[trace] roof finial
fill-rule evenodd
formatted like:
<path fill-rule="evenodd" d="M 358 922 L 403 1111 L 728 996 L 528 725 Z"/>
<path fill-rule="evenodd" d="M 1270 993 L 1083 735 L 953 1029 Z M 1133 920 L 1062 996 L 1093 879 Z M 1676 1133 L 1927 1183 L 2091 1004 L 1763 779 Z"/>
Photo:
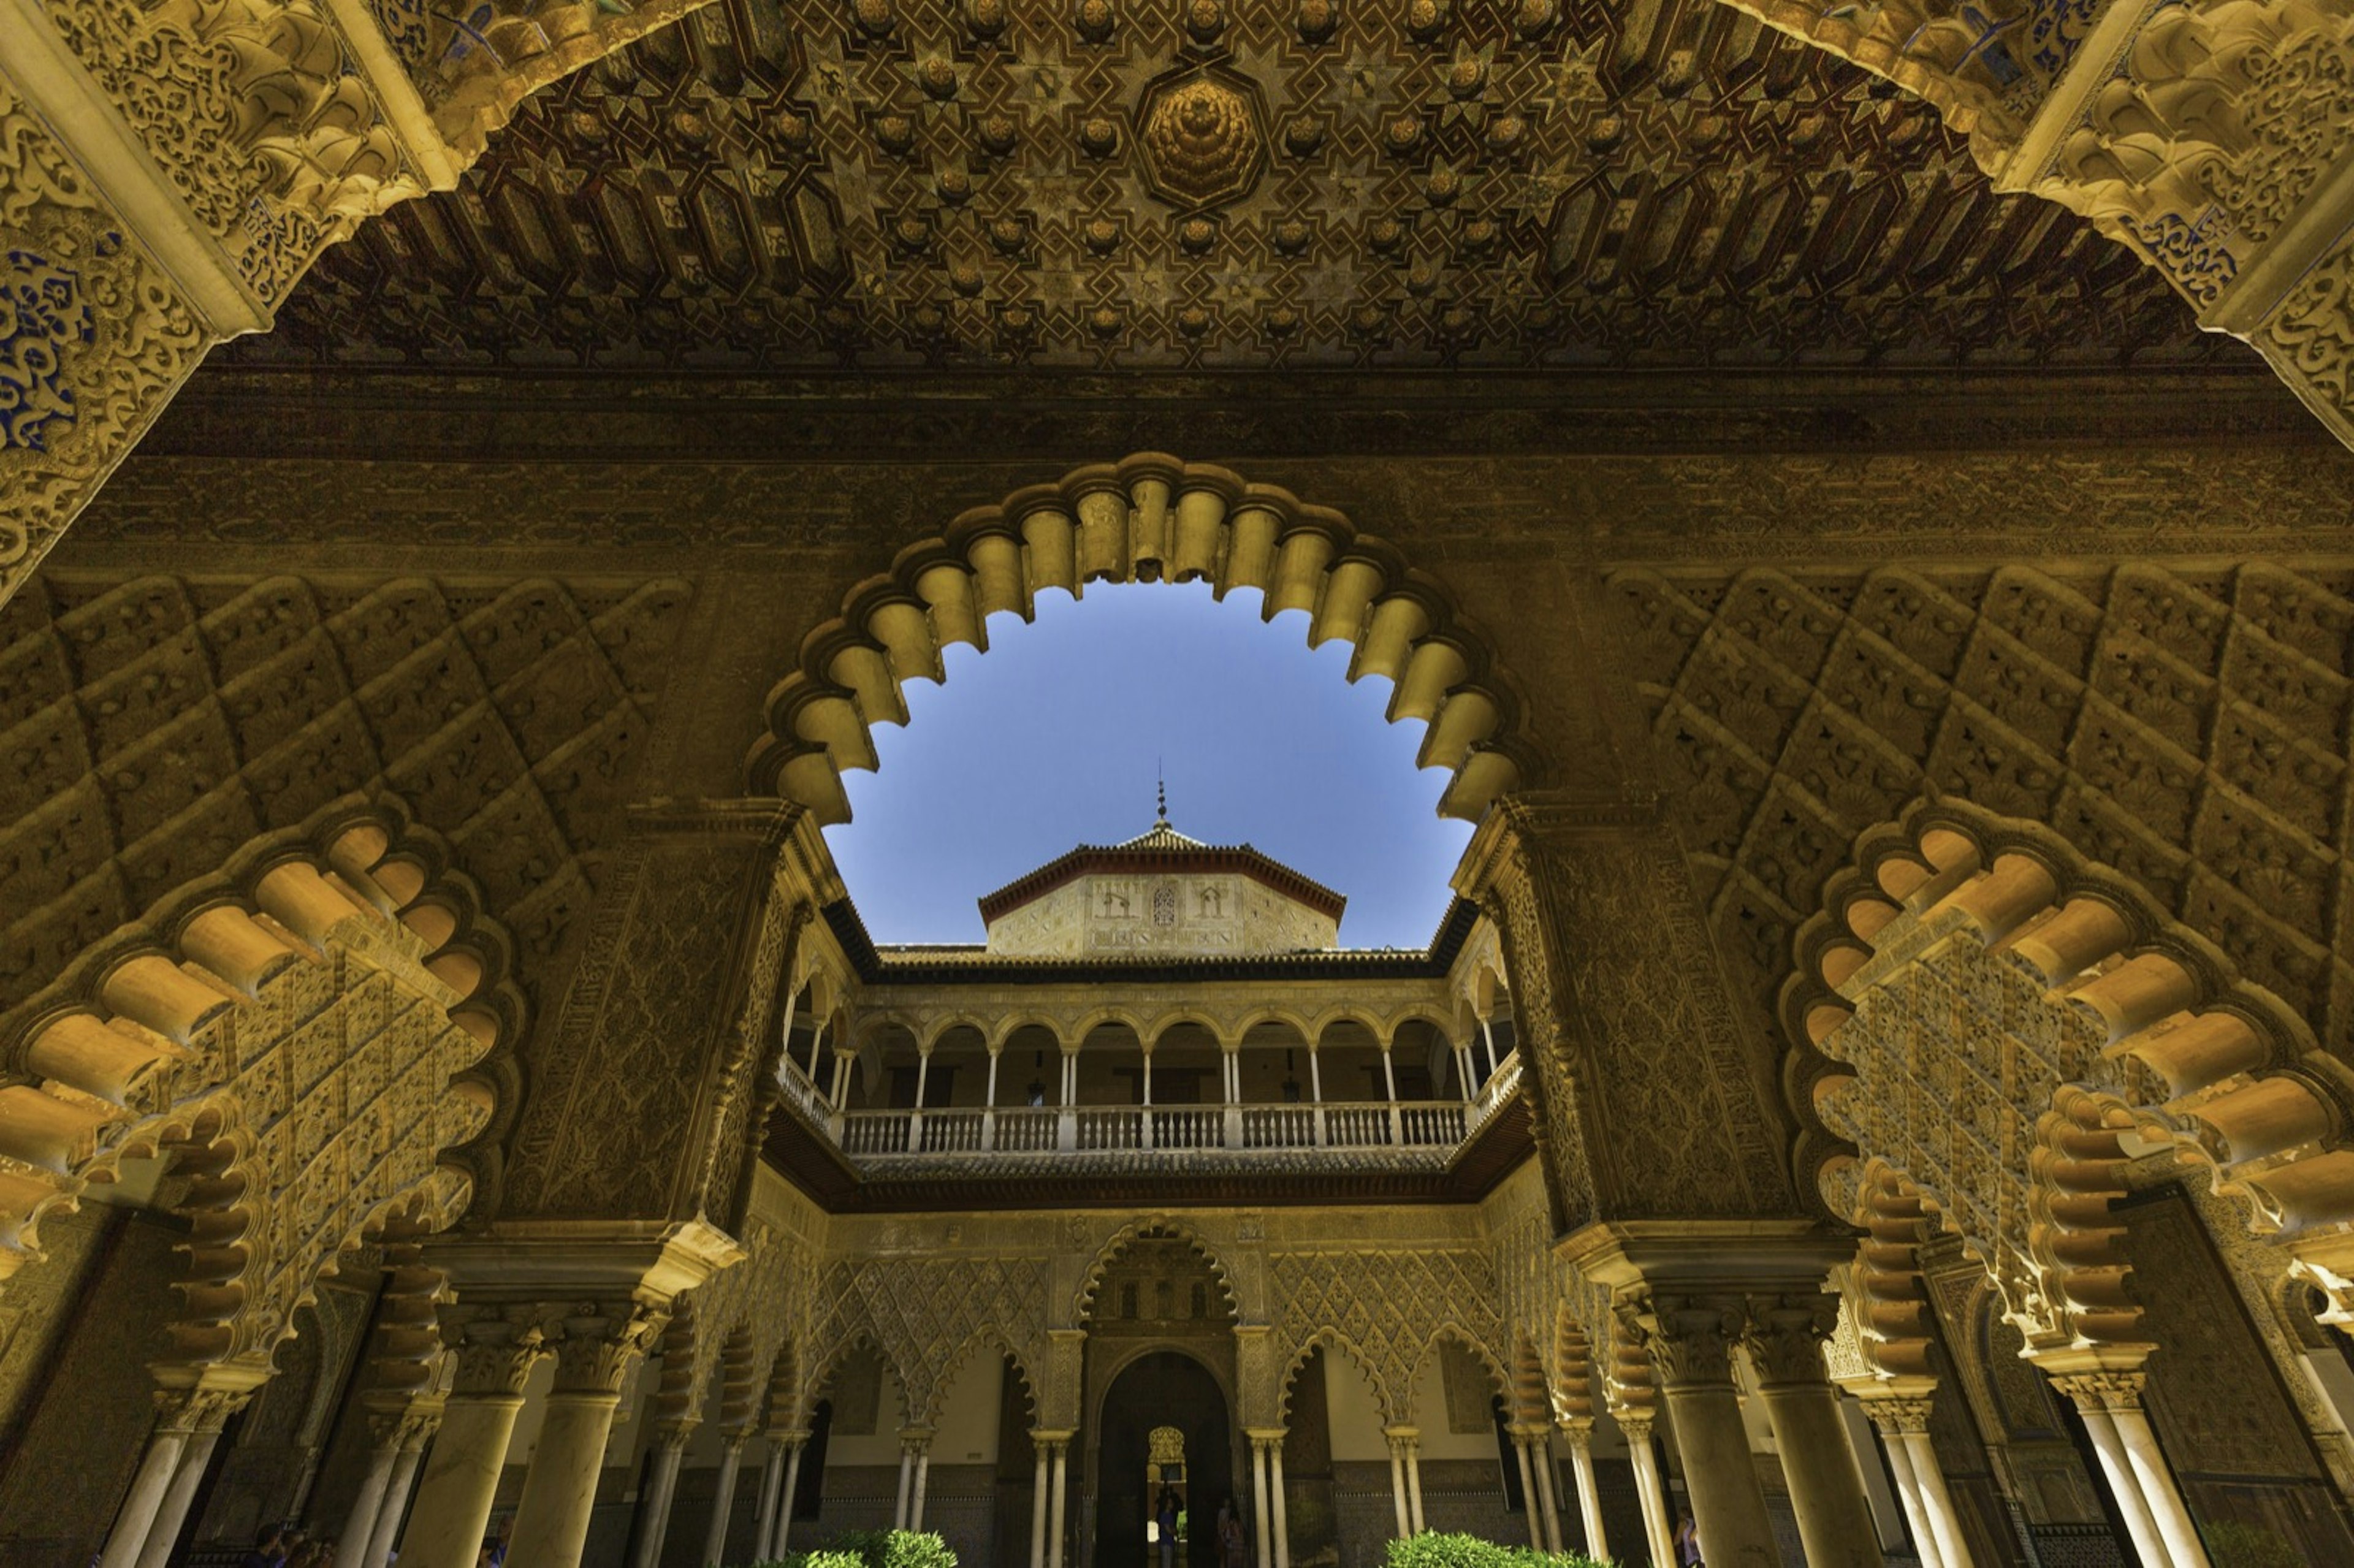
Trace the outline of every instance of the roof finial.
<path fill-rule="evenodd" d="M 1157 793 L 1157 826 L 1169 826 L 1166 805 L 1165 773 L 1157 757 L 1156 762 Z"/>

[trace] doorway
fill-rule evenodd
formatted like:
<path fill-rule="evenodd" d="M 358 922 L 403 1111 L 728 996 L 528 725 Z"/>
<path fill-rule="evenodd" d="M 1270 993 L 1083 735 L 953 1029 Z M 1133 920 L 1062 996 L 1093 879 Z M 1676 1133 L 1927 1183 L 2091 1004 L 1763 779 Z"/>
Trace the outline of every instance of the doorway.
<path fill-rule="evenodd" d="M 1180 1561 L 1191 1568 L 1214 1568 L 1216 1558 L 1214 1523 L 1219 1503 L 1230 1498 L 1247 1508 L 1234 1488 L 1229 1417 L 1225 1397 L 1209 1369 L 1189 1354 L 1167 1351 L 1147 1353 L 1116 1375 L 1104 1400 L 1098 1456 L 1096 1568 L 1157 1568 L 1159 1558 L 1150 1540 L 1158 1498 L 1152 1480 L 1175 1462 L 1177 1489 L 1186 1512 Z"/>

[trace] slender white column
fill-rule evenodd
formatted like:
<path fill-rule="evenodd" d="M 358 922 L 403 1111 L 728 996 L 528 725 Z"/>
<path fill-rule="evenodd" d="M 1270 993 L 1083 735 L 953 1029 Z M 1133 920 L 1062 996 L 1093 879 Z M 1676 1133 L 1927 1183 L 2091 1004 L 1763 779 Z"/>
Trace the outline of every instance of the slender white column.
<path fill-rule="evenodd" d="M 1031 1568 L 1044 1568 L 1049 1496 L 1049 1445 L 1034 1439 L 1035 1461 L 1032 1516 Z"/>
<path fill-rule="evenodd" d="M 1394 1105 L 1397 1100 L 1391 1043 L 1385 1039 L 1382 1044 L 1381 1052 L 1386 1099 Z"/>
<path fill-rule="evenodd" d="M 1479 1021 L 1480 1033 L 1485 1054 L 1488 1076 L 1492 1076 L 1497 1069 L 1498 1062 L 1489 1020 L 1483 1017 Z"/>
<path fill-rule="evenodd" d="M 1319 1105 L 1321 1101 L 1320 1056 L 1312 1043 L 1307 1051 L 1310 1056 L 1311 1099 Z"/>
<path fill-rule="evenodd" d="M 1255 1556 L 1258 1568 L 1272 1568 L 1272 1559 L 1268 1483 L 1267 1446 L 1264 1437 L 1251 1437 L 1255 1532 Z"/>
<path fill-rule="evenodd" d="M 822 1051 L 825 1030 L 825 1022 L 821 1020 L 813 1030 L 811 1056 L 808 1072 L 810 1081 L 813 1087 L 818 1084 L 822 1060 Z"/>
<path fill-rule="evenodd" d="M 1054 1445 L 1052 1468 L 1049 1546 L 1047 1568 L 1063 1568 L 1065 1553 L 1067 1451 L 1067 1440 L 1060 1440 Z"/>
<path fill-rule="evenodd" d="M 1569 1445 L 1577 1489 L 1585 1555 L 1599 1561 L 1608 1561 L 1608 1550 L 1592 1455 L 1590 1419 L 1580 1417 L 1576 1425 L 1564 1426 L 1564 1434 Z"/>
<path fill-rule="evenodd" d="M 915 1107 L 919 1113 L 924 1107 L 931 1051 L 927 1049 L 919 1052 L 918 1075 L 915 1099 Z"/>
<path fill-rule="evenodd" d="M 924 1518 L 928 1491 L 928 1444 L 917 1455 L 913 1494 L 907 1530 L 920 1531 L 924 1527 Z"/>
<path fill-rule="evenodd" d="M 1664 1487 L 1659 1471 L 1657 1452 L 1652 1442 L 1653 1416 L 1630 1411 L 1613 1411 L 1613 1414 L 1628 1445 L 1630 1459 L 1641 1504 L 1649 1558 L 1654 1563 L 1666 1564 L 1675 1562 L 1671 1526 L 1667 1517 Z"/>
<path fill-rule="evenodd" d="M 1522 1489 L 1525 1514 L 1532 1549 L 1542 1552 L 1547 1550 L 1541 1521 L 1541 1508 L 1537 1495 L 1537 1484 L 1527 1438 L 1515 1436 L 1512 1445 Z"/>
<path fill-rule="evenodd" d="M 1417 1536 L 1426 1531 L 1426 1523 L 1419 1470 L 1418 1433 L 1405 1437 L 1404 1445 L 1405 1459 L 1411 1531 Z"/>
<path fill-rule="evenodd" d="M 188 1432 L 158 1427 L 153 1434 L 131 1489 L 120 1510 L 100 1560 L 99 1568 L 133 1568 L 176 1471 L 189 1438 Z"/>
<path fill-rule="evenodd" d="M 137 1568 L 164 1568 L 179 1538 L 196 1491 L 203 1479 L 220 1435 L 217 1425 L 194 1433 L 186 1446 L 169 1488 L 164 1495 L 137 1560 Z"/>
<path fill-rule="evenodd" d="M 915 1456 L 913 1449 L 903 1438 L 896 1497 L 895 1504 L 894 1528 L 907 1530 L 911 1495 Z"/>
<path fill-rule="evenodd" d="M 743 1450 L 748 1433 L 733 1432 L 725 1434 L 712 1510 L 701 1560 L 706 1568 L 715 1568 L 727 1561 L 726 1544 Z"/>
<path fill-rule="evenodd" d="M 2137 1396 L 2130 1405 L 2112 1404 L 2111 1416 L 2148 1510 L 2177 1568 L 2210 1568 L 2203 1543 Z"/>
<path fill-rule="evenodd" d="M 1141 1104 L 1148 1108 L 1152 1105 L 1151 1086 L 1152 1068 L 1152 1053 L 1149 1050 L 1142 1053 L 1141 1085 Z"/>
<path fill-rule="evenodd" d="M 993 1108 L 996 1104 L 999 1071 L 1002 1055 L 1002 1047 L 990 1050 L 985 1103 L 987 1107 Z"/>
<path fill-rule="evenodd" d="M 656 1568 L 661 1560 L 684 1449 L 695 1425 L 693 1422 L 667 1423 L 658 1430 L 652 1469 L 638 1505 L 639 1524 L 630 1568 Z"/>
<path fill-rule="evenodd" d="M 770 1536 L 763 1550 L 763 1560 L 780 1559 L 787 1552 L 793 1510 L 798 1492 L 798 1479 L 806 1446 L 806 1435 L 796 1435 L 791 1441 L 781 1492 L 774 1517 Z"/>
<path fill-rule="evenodd" d="M 401 1446 L 373 1526 L 366 1535 L 366 1551 L 360 1568 L 387 1568 L 416 1480 L 425 1443 L 430 1434 L 429 1430 Z"/>
<path fill-rule="evenodd" d="M 774 1534 L 779 1489 L 783 1478 L 786 1458 L 786 1445 L 771 1436 L 768 1444 L 759 1484 L 751 1560 L 757 1562 L 768 1561 L 773 1554 L 769 1547 Z"/>
<path fill-rule="evenodd" d="M 1286 1485 L 1283 1467 L 1283 1439 L 1279 1436 L 1270 1440 L 1269 1450 L 1270 1472 L 1270 1491 L 1272 1502 L 1272 1542 L 1276 1568 L 1290 1568 Z"/>
<path fill-rule="evenodd" d="M 1901 1436 L 1883 1432 L 1884 1449 L 1898 1494 L 1922 1568 L 1945 1568 L 1934 1528 L 1926 1511 L 1911 1456 Z"/>
<path fill-rule="evenodd" d="M 2110 1415 L 2105 1410 L 2084 1410 L 2081 1413 L 2113 1495 L 2125 1521 L 2137 1557 L 2148 1568 L 2171 1568 L 2171 1561 Z"/>
<path fill-rule="evenodd" d="M 1410 1536 L 1411 1529 L 1401 1440 L 1394 1435 L 1388 1436 L 1390 1453 L 1394 1513 L 1394 1538 L 1404 1540 Z"/>
<path fill-rule="evenodd" d="M 333 1568 L 364 1568 L 375 1527 L 400 1452 L 397 1429 L 377 1432 L 378 1440 L 371 1449 L 366 1469 L 338 1537 Z M 376 1425 L 380 1418 L 370 1417 L 370 1425 Z"/>
<path fill-rule="evenodd" d="M 1549 1551 L 1557 1553 L 1564 1550 L 1557 1491 L 1557 1465 L 1548 1437 L 1542 1434 L 1531 1437 L 1531 1458 L 1536 1468 Z"/>

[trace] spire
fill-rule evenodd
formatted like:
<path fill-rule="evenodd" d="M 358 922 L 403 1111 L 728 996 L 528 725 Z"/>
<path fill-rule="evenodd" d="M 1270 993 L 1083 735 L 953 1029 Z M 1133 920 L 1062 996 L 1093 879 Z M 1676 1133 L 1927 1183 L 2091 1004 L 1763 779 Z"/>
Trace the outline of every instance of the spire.
<path fill-rule="evenodd" d="M 1156 770 L 1157 779 L 1157 809 L 1156 826 L 1169 826 L 1166 802 L 1165 775 L 1161 772 L 1157 759 Z"/>

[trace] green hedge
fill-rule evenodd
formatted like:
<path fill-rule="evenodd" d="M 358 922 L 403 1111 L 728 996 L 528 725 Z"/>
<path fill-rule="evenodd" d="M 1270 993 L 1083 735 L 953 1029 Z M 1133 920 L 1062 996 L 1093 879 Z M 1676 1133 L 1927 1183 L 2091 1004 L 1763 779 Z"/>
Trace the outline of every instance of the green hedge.
<path fill-rule="evenodd" d="M 806 1552 L 787 1553 L 783 1558 L 753 1568 L 958 1568 L 958 1559 L 939 1534 L 896 1531 L 846 1531 L 823 1546 Z"/>
<path fill-rule="evenodd" d="M 1392 1540 L 1387 1546 L 1386 1568 L 1609 1568 L 1606 1564 L 1576 1552 L 1547 1553 L 1525 1546 L 1509 1547 L 1471 1535 L 1429 1532 L 1405 1540 Z"/>

